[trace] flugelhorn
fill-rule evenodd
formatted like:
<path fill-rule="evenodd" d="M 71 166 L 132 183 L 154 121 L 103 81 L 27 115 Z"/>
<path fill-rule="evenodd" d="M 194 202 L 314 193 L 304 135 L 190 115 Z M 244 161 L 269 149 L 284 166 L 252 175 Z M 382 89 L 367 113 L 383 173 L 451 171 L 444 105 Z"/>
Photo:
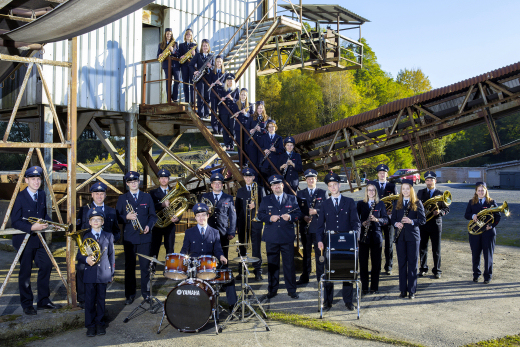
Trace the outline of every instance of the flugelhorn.
<path fill-rule="evenodd" d="M 92 238 L 86 238 L 82 240 L 81 235 L 84 231 L 91 230 L 89 229 L 83 229 L 66 235 L 69 237 L 73 237 L 77 244 L 81 254 L 86 257 L 91 256 L 94 264 L 97 264 L 100 260 L 104 252 L 104 250 L 102 254 L 99 243 Z"/>
<path fill-rule="evenodd" d="M 57 231 L 61 229 L 65 230 L 63 231 L 67 231 L 70 229 L 70 225 L 62 224 L 37 218 L 35 217 L 31 217 L 27 218 L 23 217 L 23 219 L 29 221 L 29 223 L 34 224 L 36 223 L 41 224 L 46 224 L 50 225 L 52 229 Z"/>
<path fill-rule="evenodd" d="M 188 207 L 188 200 L 182 195 L 189 194 L 189 192 L 181 182 L 177 182 L 176 187 L 169 192 L 160 202 L 161 204 L 166 201 L 169 201 L 169 206 L 163 209 L 157 213 L 158 219 L 155 226 L 162 228 L 166 227 L 172 223 L 171 218 L 175 217 L 180 218 L 185 211 Z"/>
<path fill-rule="evenodd" d="M 134 229 L 135 230 L 139 230 L 140 235 L 141 234 L 144 234 L 144 231 L 138 219 L 134 219 L 136 220 L 131 220 L 131 223 Z M 137 213 L 134 210 L 132 205 L 130 204 L 128 200 L 126 200 L 126 210 L 127 214 L 131 213 L 135 213 L 137 217 Z"/>
<path fill-rule="evenodd" d="M 439 210 L 438 204 L 442 202 L 448 207 L 451 203 L 452 199 L 452 195 L 449 191 L 445 191 L 442 195 L 436 196 L 429 199 L 424 203 L 424 207 L 425 211 L 426 219 L 427 222 L 432 219 L 435 215 L 434 216 L 434 212 Z"/>
<path fill-rule="evenodd" d="M 494 222 L 494 218 L 493 213 L 498 212 L 503 212 L 507 218 L 510 214 L 508 205 L 506 201 L 504 201 L 503 205 L 499 207 L 491 208 L 480 211 L 477 215 L 477 221 L 471 220 L 468 225 L 468 230 L 469 234 L 475 235 L 479 235 L 483 233 L 486 229 L 486 225 L 490 225 Z"/>
<path fill-rule="evenodd" d="M 162 53 L 162 54 L 158 59 L 158 60 L 161 64 L 165 59 L 171 55 L 171 53 L 170 49 L 175 43 L 175 39 L 172 38 L 172 39 L 165 49 Z"/>

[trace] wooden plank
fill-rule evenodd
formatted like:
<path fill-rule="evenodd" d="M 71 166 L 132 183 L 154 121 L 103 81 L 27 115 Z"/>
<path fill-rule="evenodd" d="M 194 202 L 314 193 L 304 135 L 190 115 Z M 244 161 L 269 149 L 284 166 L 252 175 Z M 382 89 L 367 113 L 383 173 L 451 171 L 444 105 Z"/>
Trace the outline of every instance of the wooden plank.
<path fill-rule="evenodd" d="M 170 151 L 175 145 L 184 133 L 185 133 L 186 129 L 183 130 L 176 136 L 171 139 L 167 146 L 167 147 Z M 161 152 L 161 153 L 155 161 L 156 165 L 159 166 L 161 162 L 164 158 L 166 156 L 166 152 L 164 151 Z"/>
<path fill-rule="evenodd" d="M 105 184 L 115 192 L 118 194 L 122 195 L 123 193 L 118 189 L 103 178 L 101 176 L 97 175 L 98 180 L 104 183 Z M 91 175 L 95 175 L 96 174 L 85 165 L 79 162 L 78 161 L 77 166 L 78 166 L 86 172 Z M 115 161 L 111 162 L 115 164 Z"/>
<path fill-rule="evenodd" d="M 29 79 L 30 75 L 33 65 L 33 63 L 30 63 L 28 67 L 22 84 L 18 93 L 18 95 L 9 121 L 3 138 L 3 142 L 6 143 L 8 139 L 12 126 L 14 122 L 17 111 L 20 104 Z"/>
<path fill-rule="evenodd" d="M 63 224 L 63 221 L 59 207 L 56 201 L 56 199 L 52 186 L 52 182 L 50 179 L 40 148 L 36 148 L 37 155 L 39 160 L 40 161 L 44 176 L 50 196 L 60 224 Z M 52 210 L 47 212 L 51 212 L 50 215 L 52 218 Z"/>
<path fill-rule="evenodd" d="M 27 243 L 30 236 L 30 234 L 26 234 L 26 235 L 16 255 L 4 281 L 0 289 L 0 297 L 2 296 L 12 274 L 25 248 Z"/>
<path fill-rule="evenodd" d="M 55 125 L 57 129 L 60 140 L 63 144 L 65 142 L 65 138 L 57 115 L 55 106 L 52 99 L 52 95 L 50 93 L 46 82 L 43 73 L 41 66 L 38 64 L 36 64 L 37 69 L 39 73 L 44 90 L 47 97 L 47 100 L 49 104 L 49 107 L 52 113 L 54 120 Z"/>

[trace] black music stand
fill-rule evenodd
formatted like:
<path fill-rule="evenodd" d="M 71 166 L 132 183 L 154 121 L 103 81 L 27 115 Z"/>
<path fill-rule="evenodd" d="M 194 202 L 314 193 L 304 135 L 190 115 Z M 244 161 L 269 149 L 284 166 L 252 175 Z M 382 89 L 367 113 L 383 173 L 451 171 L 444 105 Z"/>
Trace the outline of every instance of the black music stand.
<path fill-rule="evenodd" d="M 320 279 L 319 284 L 319 296 L 318 300 L 320 315 L 320 319 L 324 318 L 323 317 L 323 300 L 324 296 L 323 292 L 324 282 L 329 282 L 333 283 L 335 282 L 342 283 L 347 282 L 356 284 L 357 310 L 357 319 L 361 318 L 360 317 L 360 288 L 361 282 L 357 275 L 360 273 L 357 270 L 358 254 L 359 250 L 357 244 L 357 237 L 354 237 L 355 241 L 355 247 L 348 250 L 350 251 L 354 251 L 354 265 L 355 263 L 354 270 L 349 271 L 353 274 L 353 279 L 331 279 L 331 274 L 335 273 L 336 269 L 331 269 L 331 265 L 330 262 L 331 258 L 330 254 L 331 250 L 331 239 L 330 235 L 336 232 L 329 230 L 325 232 L 328 234 L 328 243 L 326 251 L 328 265 L 325 270 Z M 348 235 L 349 234 L 356 234 L 356 231 L 349 231 Z M 325 275 L 327 275 L 328 279 L 324 279 Z"/>

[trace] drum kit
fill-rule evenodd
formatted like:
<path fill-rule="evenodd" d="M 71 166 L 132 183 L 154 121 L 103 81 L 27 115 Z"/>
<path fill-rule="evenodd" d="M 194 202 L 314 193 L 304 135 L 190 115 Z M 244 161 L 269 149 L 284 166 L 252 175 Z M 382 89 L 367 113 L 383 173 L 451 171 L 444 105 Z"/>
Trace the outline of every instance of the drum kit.
<path fill-rule="evenodd" d="M 241 295 L 237 303 L 222 327 L 218 328 L 219 313 L 224 310 L 219 304 L 220 289 L 234 280 L 232 269 L 217 269 L 217 258 L 210 255 L 205 255 L 194 257 L 179 253 L 171 253 L 166 255 L 164 263 L 155 258 L 141 254 L 137 255 L 150 261 L 149 269 L 150 273 L 149 285 L 150 295 L 124 319 L 124 323 L 148 311 L 153 314 L 157 313 L 162 306 L 163 316 L 156 334 L 160 334 L 165 316 L 169 325 L 181 332 L 198 332 L 213 318 L 217 335 L 233 317 L 242 322 L 254 315 L 262 322 L 269 332 L 270 328 L 253 308 L 253 304 L 259 305 L 265 319 L 266 314 L 248 282 L 247 276 L 242 276 Z M 180 282 L 171 289 L 163 303 L 157 298 L 152 295 L 152 285 L 155 275 L 155 268 L 156 264 L 164 266 L 164 276 L 168 279 Z M 239 246 L 248 246 L 238 242 L 227 247 L 236 246 L 239 256 L 232 260 L 241 263 L 243 273 L 249 275 L 247 264 L 259 261 L 256 257 L 240 256 Z M 246 309 L 251 311 L 246 318 Z M 240 307 L 242 310 L 241 315 L 237 312 Z M 149 307 L 145 308 L 146 303 Z"/>

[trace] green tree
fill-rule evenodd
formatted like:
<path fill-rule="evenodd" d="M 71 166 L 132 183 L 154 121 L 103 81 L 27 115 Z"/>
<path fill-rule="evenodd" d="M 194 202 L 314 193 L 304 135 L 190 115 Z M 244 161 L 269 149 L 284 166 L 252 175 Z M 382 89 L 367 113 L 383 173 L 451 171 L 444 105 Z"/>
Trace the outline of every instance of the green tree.
<path fill-rule="evenodd" d="M 408 69 L 404 69 L 400 70 L 397 76 L 396 81 L 400 84 L 406 87 L 412 91 L 414 96 L 431 90 L 432 88 L 428 76 L 426 76 L 420 68 L 416 68 Z"/>

